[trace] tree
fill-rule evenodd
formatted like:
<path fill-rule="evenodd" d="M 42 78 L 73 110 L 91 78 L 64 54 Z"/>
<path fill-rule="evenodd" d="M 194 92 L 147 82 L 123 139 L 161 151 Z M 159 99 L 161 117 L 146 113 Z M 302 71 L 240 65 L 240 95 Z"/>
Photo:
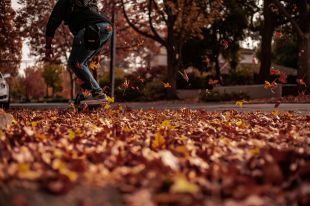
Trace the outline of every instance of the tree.
<path fill-rule="evenodd" d="M 310 20 L 310 4 L 309 0 L 302 0 L 298 1 L 290 0 L 264 0 L 264 24 L 260 31 L 262 36 L 261 49 L 261 57 L 260 80 L 262 81 L 268 77 L 271 63 L 271 47 L 272 37 L 277 27 L 285 25 L 290 23 L 292 28 L 296 31 L 298 38 L 299 51 L 298 54 L 298 74 L 299 78 L 305 79 L 306 83 L 310 84 L 310 63 L 309 59 L 310 53 Z"/>
<path fill-rule="evenodd" d="M 32 98 L 37 99 L 44 96 L 44 87 L 45 87 L 44 83 L 44 79 L 42 77 L 42 73 L 40 68 L 34 67 L 30 67 L 25 70 L 25 77 L 23 81 L 24 87 L 25 87 L 25 91 L 26 99 L 29 100 L 34 99 Z"/>
<path fill-rule="evenodd" d="M 48 87 L 52 88 L 52 96 L 54 97 L 56 92 L 57 92 L 61 91 L 61 87 L 62 81 L 60 76 L 62 71 L 63 71 L 63 67 L 59 65 L 53 64 L 45 64 L 43 68 L 42 76 L 47 86 L 47 90 L 46 94 L 48 97 Z"/>
<path fill-rule="evenodd" d="M 137 2 L 132 0 L 121 0 L 124 15 L 128 25 L 134 29 L 138 33 L 157 42 L 166 48 L 167 54 L 167 81 L 170 83 L 171 87 L 168 91 L 167 98 L 176 98 L 176 76 L 179 69 L 180 69 L 182 56 L 182 49 L 187 40 L 194 36 L 198 36 L 202 37 L 202 29 L 207 27 L 217 19 L 221 17 L 221 0 L 206 1 L 196 0 L 184 1 L 186 0 L 179 0 L 171 1 L 173 0 L 158 1 L 154 0 L 142 1 Z"/>
<path fill-rule="evenodd" d="M 310 20 L 309 22 L 310 16 L 310 0 L 301 0 L 297 1 L 287 0 L 285 1 L 273 0 L 273 2 L 283 16 L 288 19 L 292 26 L 296 32 L 298 37 L 298 78 L 304 79 L 307 85 L 310 85 Z M 287 5 L 291 6 L 291 7 L 295 12 L 291 16 L 287 6 Z"/>
<path fill-rule="evenodd" d="M 10 96 L 11 100 L 22 100 L 22 98 L 26 96 L 25 93 L 24 77 L 18 76 L 18 75 L 10 79 Z"/>
<path fill-rule="evenodd" d="M 275 38 L 272 47 L 272 59 L 274 63 L 282 65 L 289 67 L 296 68 L 298 67 L 298 50 L 297 35 L 291 31 L 287 31 L 283 32 L 283 31 L 279 33 L 280 36 Z"/>
<path fill-rule="evenodd" d="M 260 29 L 261 38 L 261 59 L 260 57 L 261 63 L 259 77 L 261 82 L 265 81 L 268 77 L 270 72 L 271 63 L 272 49 L 271 50 L 272 40 L 273 34 L 276 27 L 276 18 L 277 18 L 276 14 L 271 10 L 273 9 L 272 0 L 264 0 L 263 5 L 263 24 Z"/>
<path fill-rule="evenodd" d="M 3 73 L 9 73 L 13 76 L 17 75 L 19 66 L 21 59 L 21 52 L 22 44 L 20 36 L 16 28 L 15 17 L 15 12 L 11 6 L 11 0 L 2 0 L 0 3 L 0 60 L 0 71 Z"/>
<path fill-rule="evenodd" d="M 223 0 L 223 19 L 217 20 L 209 27 L 204 29 L 203 30 L 204 39 L 194 38 L 187 42 L 183 50 L 184 64 L 197 66 L 200 69 L 204 70 L 208 67 L 213 64 L 215 65 L 217 79 L 220 80 L 221 78 L 219 60 L 219 55 L 222 54 L 222 56 L 230 62 L 230 65 L 233 71 L 239 63 L 238 54 L 240 41 L 244 39 L 248 25 L 248 19 L 252 14 L 255 7 L 255 0 L 247 1 L 247 2 L 236 0 Z"/>

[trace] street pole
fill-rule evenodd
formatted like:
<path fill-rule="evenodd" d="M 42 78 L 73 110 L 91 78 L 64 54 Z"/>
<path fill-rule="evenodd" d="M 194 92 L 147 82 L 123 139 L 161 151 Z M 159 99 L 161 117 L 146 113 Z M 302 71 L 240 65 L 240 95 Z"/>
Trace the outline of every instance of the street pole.
<path fill-rule="evenodd" d="M 111 41 L 110 58 L 111 58 L 110 63 L 110 81 L 111 93 L 111 97 L 114 97 L 115 89 L 115 67 L 116 49 L 116 29 L 115 27 L 116 23 L 116 18 L 117 18 L 115 10 L 115 1 L 113 1 L 112 10 L 112 23 L 113 31 Z"/>

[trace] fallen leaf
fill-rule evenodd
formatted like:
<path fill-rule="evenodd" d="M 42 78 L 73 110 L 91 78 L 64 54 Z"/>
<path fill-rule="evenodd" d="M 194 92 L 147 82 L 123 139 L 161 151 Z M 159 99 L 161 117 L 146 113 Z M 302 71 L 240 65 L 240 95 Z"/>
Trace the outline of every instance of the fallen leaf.
<path fill-rule="evenodd" d="M 166 150 L 163 150 L 158 153 L 161 158 L 162 161 L 164 165 L 171 168 L 171 169 L 176 171 L 179 170 L 179 165 L 178 160 L 170 151 Z"/>
<path fill-rule="evenodd" d="M 151 148 L 154 149 L 160 149 L 164 147 L 165 145 L 165 140 L 163 136 L 158 132 L 157 132 L 151 142 Z"/>
<path fill-rule="evenodd" d="M 190 193 L 194 194 L 198 192 L 199 191 L 199 187 L 198 186 L 194 184 L 189 182 L 186 178 L 182 177 L 177 177 L 176 179 L 175 177 L 174 184 L 171 186 L 170 191 L 170 192 L 175 193 Z"/>

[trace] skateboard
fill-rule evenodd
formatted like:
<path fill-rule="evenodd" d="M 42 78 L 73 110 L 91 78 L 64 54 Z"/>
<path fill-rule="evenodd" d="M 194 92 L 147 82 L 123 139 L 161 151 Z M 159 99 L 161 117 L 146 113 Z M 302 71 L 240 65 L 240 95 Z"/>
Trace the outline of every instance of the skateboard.
<path fill-rule="evenodd" d="M 107 100 L 105 99 L 89 99 L 85 98 L 83 94 L 78 94 L 74 102 L 74 105 L 80 110 L 87 108 L 91 109 L 98 108 L 107 103 Z"/>

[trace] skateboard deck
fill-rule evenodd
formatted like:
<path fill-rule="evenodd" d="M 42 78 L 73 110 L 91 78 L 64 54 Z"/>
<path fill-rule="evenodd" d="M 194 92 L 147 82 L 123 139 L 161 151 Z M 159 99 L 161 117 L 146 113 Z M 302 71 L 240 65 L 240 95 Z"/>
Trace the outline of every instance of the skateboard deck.
<path fill-rule="evenodd" d="M 87 108 L 92 109 L 99 108 L 103 105 L 107 103 L 107 100 L 105 98 L 99 99 L 85 99 L 83 94 L 78 94 L 74 102 L 74 104 L 79 111 L 83 110 Z"/>

